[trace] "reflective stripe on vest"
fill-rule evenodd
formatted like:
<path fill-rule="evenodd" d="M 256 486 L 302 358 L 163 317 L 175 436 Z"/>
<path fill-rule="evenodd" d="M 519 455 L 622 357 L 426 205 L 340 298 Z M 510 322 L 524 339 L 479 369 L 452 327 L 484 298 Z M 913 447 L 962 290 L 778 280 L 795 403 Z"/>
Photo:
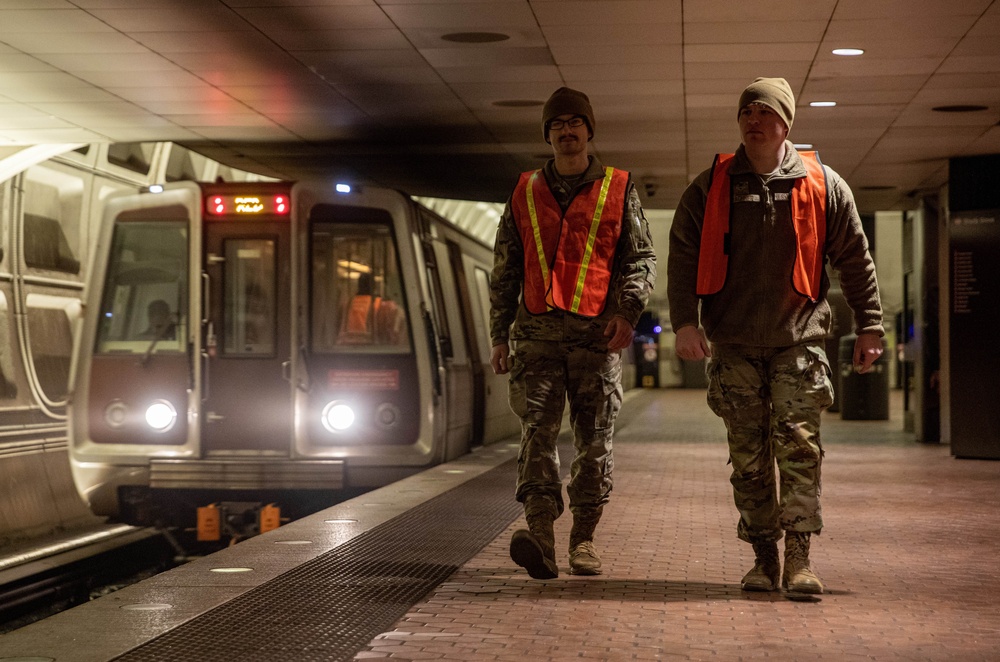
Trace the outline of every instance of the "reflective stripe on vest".
<path fill-rule="evenodd" d="M 564 215 L 540 171 L 522 173 L 512 198 L 513 210 L 524 248 L 524 303 L 529 312 L 537 315 L 558 308 L 589 317 L 598 316 L 605 308 L 615 250 L 620 233 L 629 173 L 608 167 L 603 178 L 587 185 L 574 197 Z"/>
<path fill-rule="evenodd" d="M 819 298 L 823 271 L 825 238 L 827 218 L 827 195 L 826 174 L 816 151 L 798 152 L 808 172 L 806 177 L 796 179 L 790 196 L 791 216 L 796 237 L 796 259 L 792 269 L 792 284 L 796 292 L 815 301 Z M 734 154 L 718 154 L 713 165 L 701 236 L 696 292 L 699 297 L 717 293 L 725 285 L 728 263 L 731 208 L 731 183 L 729 172 Z"/>

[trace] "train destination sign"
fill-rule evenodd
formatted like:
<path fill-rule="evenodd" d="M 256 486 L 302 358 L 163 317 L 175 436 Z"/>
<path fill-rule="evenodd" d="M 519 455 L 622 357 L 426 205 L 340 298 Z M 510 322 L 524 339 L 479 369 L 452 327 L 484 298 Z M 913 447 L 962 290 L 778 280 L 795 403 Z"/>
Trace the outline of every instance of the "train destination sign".
<path fill-rule="evenodd" d="M 214 194 L 206 196 L 205 203 L 206 213 L 211 216 L 245 216 L 284 215 L 288 214 L 290 209 L 290 202 L 288 194 L 275 194 L 257 195 L 246 193 L 239 194 Z"/>

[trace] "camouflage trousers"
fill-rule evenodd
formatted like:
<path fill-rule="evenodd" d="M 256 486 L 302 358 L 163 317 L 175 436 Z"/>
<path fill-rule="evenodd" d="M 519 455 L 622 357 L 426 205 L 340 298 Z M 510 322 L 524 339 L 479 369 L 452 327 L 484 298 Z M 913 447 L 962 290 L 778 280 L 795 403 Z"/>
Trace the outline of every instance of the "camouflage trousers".
<path fill-rule="evenodd" d="M 511 408 L 520 418 L 522 431 L 518 461 L 518 476 L 515 495 L 518 501 L 524 503 L 526 515 L 539 511 L 548 512 L 555 518 L 562 514 L 564 507 L 557 442 L 567 398 L 570 406 L 570 424 L 574 434 L 575 455 L 567 488 L 571 512 L 576 516 L 588 517 L 608 502 L 612 486 L 613 455 L 612 442 L 614 423 L 622 403 L 621 370 L 621 355 L 596 346 L 593 341 L 567 342 L 532 340 L 517 340 L 512 345 L 512 361 L 509 380 L 509 400 Z"/>
<path fill-rule="evenodd" d="M 727 428 L 735 503 L 740 515 L 737 532 L 740 539 L 753 543 L 779 540 L 786 531 L 818 533 L 823 528 L 820 503 L 822 448 L 820 438 L 820 412 L 834 402 L 830 367 L 822 344 L 810 343 L 784 348 L 764 348 L 713 344 L 708 370 L 708 405 L 723 420 Z M 776 486 L 775 462 L 779 481 Z"/>

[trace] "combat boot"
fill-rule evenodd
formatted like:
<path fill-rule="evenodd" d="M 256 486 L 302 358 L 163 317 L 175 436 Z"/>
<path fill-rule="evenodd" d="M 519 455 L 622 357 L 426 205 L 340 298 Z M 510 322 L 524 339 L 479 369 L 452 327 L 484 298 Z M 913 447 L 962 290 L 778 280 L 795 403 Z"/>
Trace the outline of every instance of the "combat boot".
<path fill-rule="evenodd" d="M 530 576 L 535 579 L 553 579 L 558 577 L 558 566 L 555 559 L 554 542 L 553 517 L 547 513 L 537 513 L 526 516 L 529 529 L 521 529 L 514 532 L 510 544 L 510 555 L 512 560 L 520 566 L 525 568 Z"/>
<path fill-rule="evenodd" d="M 785 535 L 785 553 L 782 587 L 791 592 L 811 594 L 823 594 L 823 586 L 820 580 L 810 569 L 809 562 L 810 533 L 789 532 Z"/>
<path fill-rule="evenodd" d="M 741 589 L 748 591 L 774 591 L 778 589 L 781 571 L 777 543 L 773 541 L 759 543 L 754 543 L 753 547 L 755 555 L 755 565 L 743 578 L 741 582 Z"/>
<path fill-rule="evenodd" d="M 601 517 L 603 507 L 584 514 L 574 514 L 573 526 L 570 533 L 569 550 L 570 574 L 579 575 L 597 575 L 602 573 L 601 567 L 602 563 L 593 542 L 594 532 Z"/>

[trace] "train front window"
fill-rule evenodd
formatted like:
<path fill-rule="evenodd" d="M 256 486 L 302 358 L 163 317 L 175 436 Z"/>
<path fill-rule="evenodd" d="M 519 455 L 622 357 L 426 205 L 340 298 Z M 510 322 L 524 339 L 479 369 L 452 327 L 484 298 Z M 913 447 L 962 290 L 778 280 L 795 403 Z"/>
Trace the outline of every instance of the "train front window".
<path fill-rule="evenodd" d="M 410 352 L 411 342 L 395 245 L 390 227 L 382 224 L 317 222 L 312 227 L 312 313 L 311 328 L 312 350 L 318 352 Z"/>
<path fill-rule="evenodd" d="M 126 221 L 116 224 L 105 278 L 96 348 L 96 353 L 124 353 L 185 352 L 188 319 L 187 292 L 187 263 L 188 241 L 186 223 L 170 221 L 154 222 Z"/>
<path fill-rule="evenodd" d="M 274 239 L 229 239 L 225 241 L 224 308 L 224 352 L 228 355 L 257 356 L 274 354 L 276 350 L 275 335 L 276 326 L 275 243 Z"/>

